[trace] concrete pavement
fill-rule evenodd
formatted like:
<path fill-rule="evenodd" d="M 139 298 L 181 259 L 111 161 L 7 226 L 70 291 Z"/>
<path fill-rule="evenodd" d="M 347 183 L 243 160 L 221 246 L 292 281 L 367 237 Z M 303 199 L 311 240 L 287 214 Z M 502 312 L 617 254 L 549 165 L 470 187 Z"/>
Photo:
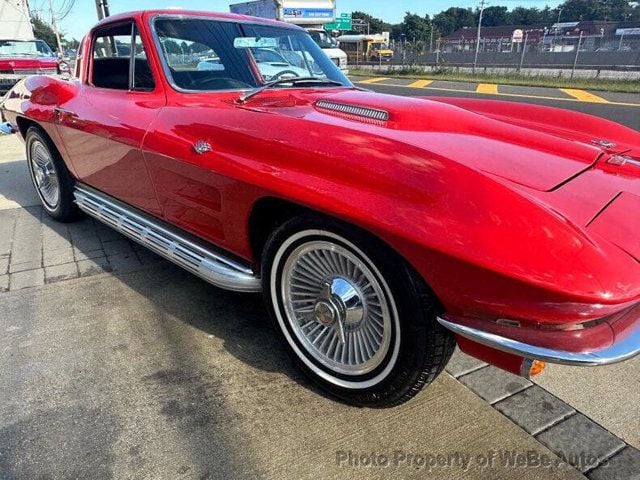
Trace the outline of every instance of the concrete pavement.
<path fill-rule="evenodd" d="M 10 136 L 0 136 L 0 210 L 39 205 L 39 200 L 32 186 L 27 166 L 25 160 L 24 144 L 18 140 L 17 136 L 12 135 Z"/>
<path fill-rule="evenodd" d="M 116 277 L 109 273 L 0 295 L 0 391 L 7 392 L 0 397 L 0 478 L 235 478 L 466 478 L 571 479 L 584 478 L 572 467 L 560 462 L 554 454 L 446 373 L 418 398 L 398 408 L 382 410 L 356 409 L 326 398 L 295 371 L 267 324 L 260 297 L 223 292 L 166 263 Z M 552 467 L 508 466 L 512 454 L 528 455 L 532 462 L 548 458 Z M 429 467 L 426 460 L 439 453 L 443 464 Z M 379 466 L 371 465 L 373 453 Z M 379 465 L 386 456 L 388 466 Z"/>
<path fill-rule="evenodd" d="M 573 407 L 598 423 L 636 448 L 640 449 L 640 356 L 623 363 L 596 368 L 586 368 L 562 366 L 553 366 L 548 373 L 535 378 L 535 382 L 546 390 L 568 403 Z"/>

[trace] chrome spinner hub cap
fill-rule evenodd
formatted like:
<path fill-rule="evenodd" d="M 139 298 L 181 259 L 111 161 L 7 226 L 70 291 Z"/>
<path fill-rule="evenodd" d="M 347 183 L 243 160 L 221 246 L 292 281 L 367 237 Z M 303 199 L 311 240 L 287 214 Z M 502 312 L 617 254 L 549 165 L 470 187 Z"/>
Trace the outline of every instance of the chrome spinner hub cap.
<path fill-rule="evenodd" d="M 58 175 L 53 164 L 53 160 L 49 151 L 38 139 L 31 143 L 30 154 L 30 165 L 36 189 L 46 206 L 52 209 L 56 207 L 59 201 L 60 191 Z"/>
<path fill-rule="evenodd" d="M 281 285 L 287 319 L 295 335 L 306 351 L 314 360 L 338 373 L 348 375 L 361 375 L 371 372 L 382 363 L 390 348 L 392 333 L 392 313 L 381 281 L 372 266 L 351 251 L 335 243 L 322 240 L 314 240 L 299 246 L 293 250 L 284 265 Z"/>

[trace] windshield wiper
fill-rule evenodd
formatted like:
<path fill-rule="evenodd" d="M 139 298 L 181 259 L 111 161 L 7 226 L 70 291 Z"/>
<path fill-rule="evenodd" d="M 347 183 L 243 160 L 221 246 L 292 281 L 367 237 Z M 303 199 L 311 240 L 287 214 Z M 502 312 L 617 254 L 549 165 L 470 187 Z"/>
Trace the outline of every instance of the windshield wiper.
<path fill-rule="evenodd" d="M 343 83 L 325 78 L 309 76 L 310 77 L 306 77 L 284 78 L 271 81 L 253 89 L 243 94 L 238 98 L 238 102 L 244 103 L 256 95 L 274 86 L 281 84 L 292 83 L 292 84 L 300 82 L 307 83 L 312 82 L 346 87 Z"/>

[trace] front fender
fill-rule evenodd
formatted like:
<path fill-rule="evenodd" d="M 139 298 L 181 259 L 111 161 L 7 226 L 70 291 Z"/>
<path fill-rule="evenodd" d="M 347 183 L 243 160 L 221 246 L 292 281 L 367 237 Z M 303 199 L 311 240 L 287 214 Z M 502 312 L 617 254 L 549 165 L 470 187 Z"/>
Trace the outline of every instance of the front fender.
<path fill-rule="evenodd" d="M 538 131 L 552 134 L 560 137 L 585 143 L 590 143 L 594 140 L 602 139 L 617 143 L 617 150 L 635 149 L 640 148 L 640 133 L 633 129 L 612 121 L 596 116 L 580 112 L 554 107 L 507 101 L 470 98 L 440 97 L 423 97 L 431 100 L 452 105 L 508 123 L 534 129 Z"/>

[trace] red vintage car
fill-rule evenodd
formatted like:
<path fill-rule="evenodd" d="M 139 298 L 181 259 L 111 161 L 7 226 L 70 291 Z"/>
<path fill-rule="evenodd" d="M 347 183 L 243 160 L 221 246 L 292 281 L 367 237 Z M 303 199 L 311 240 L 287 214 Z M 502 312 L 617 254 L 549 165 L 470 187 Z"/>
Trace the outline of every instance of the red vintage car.
<path fill-rule="evenodd" d="M 0 39 L 0 97 L 19 81 L 29 75 L 38 74 L 70 74 L 70 67 L 65 61 L 58 59 L 47 44 L 41 40 L 26 40 Z"/>
<path fill-rule="evenodd" d="M 293 359 L 318 385 L 356 405 L 389 406 L 408 400 L 442 371 L 457 343 L 465 352 L 524 377 L 540 370 L 543 362 L 598 366 L 627 359 L 640 351 L 640 133 L 593 116 L 540 106 L 465 99 L 406 98 L 373 93 L 354 87 L 302 29 L 288 24 L 235 15 L 161 10 L 119 14 L 97 24 L 83 41 L 74 79 L 31 76 L 10 91 L 1 112 L 24 138 L 33 182 L 48 215 L 67 222 L 82 210 L 219 287 L 243 292 L 263 292 L 273 321 Z"/>

